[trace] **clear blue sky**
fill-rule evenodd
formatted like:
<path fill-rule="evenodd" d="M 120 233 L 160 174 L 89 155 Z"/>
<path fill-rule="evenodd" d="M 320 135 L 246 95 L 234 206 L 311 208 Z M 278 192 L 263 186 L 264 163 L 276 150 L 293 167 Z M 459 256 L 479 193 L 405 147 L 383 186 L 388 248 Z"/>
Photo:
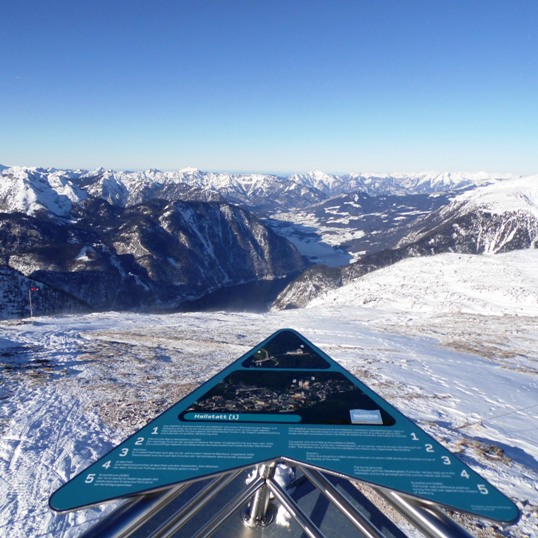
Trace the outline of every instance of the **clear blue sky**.
<path fill-rule="evenodd" d="M 130 169 L 148 168 L 173 169 L 192 166 L 205 170 L 288 172 L 320 169 L 329 172 L 455 170 L 538 173 L 538 1 L 534 0 L 184 0 L 0 0 L 0 163 L 10 165 Z"/>

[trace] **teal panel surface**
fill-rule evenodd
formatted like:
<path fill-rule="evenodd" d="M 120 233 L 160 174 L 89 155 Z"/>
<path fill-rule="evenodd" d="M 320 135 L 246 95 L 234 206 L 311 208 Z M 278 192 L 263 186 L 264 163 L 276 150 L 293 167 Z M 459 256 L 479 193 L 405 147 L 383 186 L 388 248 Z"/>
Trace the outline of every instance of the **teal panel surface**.
<path fill-rule="evenodd" d="M 451 508 L 505 523 L 514 523 L 519 517 L 519 510 L 513 502 L 411 421 L 297 332 L 283 328 L 173 406 L 56 491 L 50 498 L 50 507 L 56 511 L 66 511 L 155 490 L 171 485 L 282 457 L 344 476 L 392 489 Z"/>

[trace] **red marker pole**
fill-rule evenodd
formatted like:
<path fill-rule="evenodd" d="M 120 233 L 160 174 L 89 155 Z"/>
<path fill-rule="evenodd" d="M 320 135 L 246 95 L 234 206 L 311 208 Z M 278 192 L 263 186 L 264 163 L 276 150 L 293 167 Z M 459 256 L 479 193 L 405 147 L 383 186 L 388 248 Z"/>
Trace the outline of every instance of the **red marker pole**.
<path fill-rule="evenodd" d="M 35 287 L 30 287 L 28 292 L 29 300 L 30 316 L 32 319 L 33 315 L 32 296 L 32 292 L 37 291 L 39 291 L 39 288 Z"/>

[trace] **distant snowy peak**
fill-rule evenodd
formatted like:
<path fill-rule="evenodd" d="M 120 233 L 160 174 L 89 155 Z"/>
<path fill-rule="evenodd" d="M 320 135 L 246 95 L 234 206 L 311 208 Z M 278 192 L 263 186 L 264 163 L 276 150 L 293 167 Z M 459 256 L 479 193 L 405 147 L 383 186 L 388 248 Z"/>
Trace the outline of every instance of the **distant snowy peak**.
<path fill-rule="evenodd" d="M 91 175 L 85 177 L 85 181 L 84 185 L 86 192 L 92 196 L 104 199 L 105 200 L 113 205 L 123 207 L 128 204 L 129 195 L 129 191 L 125 184 L 117 179 L 113 173 L 105 171 L 98 170 L 96 175 L 92 177 Z"/>
<path fill-rule="evenodd" d="M 318 171 L 301 174 L 293 174 L 289 179 L 303 185 L 311 187 L 331 196 L 358 191 L 363 191 L 372 196 L 391 195 L 425 194 L 438 192 L 457 191 L 495 182 L 515 178 L 513 175 L 500 174 L 457 172 L 448 172 L 428 171 L 416 173 L 352 173 L 339 176 Z"/>
<path fill-rule="evenodd" d="M 394 194 L 398 195 L 417 194 L 426 194 L 438 192 L 457 191 L 476 187 L 482 185 L 515 178 L 517 176 L 501 174 L 491 174 L 483 172 L 478 173 L 425 171 L 425 172 L 407 174 L 401 173 L 379 174 L 349 174 L 343 177 L 350 186 L 357 190 L 362 190 L 373 196 Z"/>
<path fill-rule="evenodd" d="M 37 215 L 43 212 L 49 213 L 55 216 L 67 216 L 74 205 L 87 198 L 88 194 L 71 182 L 72 172 L 49 169 L 11 167 L 1 171 L 0 196 L 0 211 L 9 213 L 19 212 L 31 215 Z"/>
<path fill-rule="evenodd" d="M 319 171 L 313 171 L 302 174 L 292 174 L 288 179 L 298 184 L 309 187 L 330 195 L 341 194 L 345 184 L 345 180 L 338 176 Z"/>
<path fill-rule="evenodd" d="M 185 167 L 187 168 L 180 169 L 179 172 L 181 174 L 189 175 L 193 176 L 201 173 L 199 169 L 191 167 Z"/>
<path fill-rule="evenodd" d="M 422 172 L 417 174 L 358 174 L 336 175 L 318 171 L 290 175 L 286 177 L 263 174 L 236 174 L 205 172 L 188 169 L 177 172 L 186 183 L 194 184 L 200 188 L 221 193 L 230 202 L 243 204 L 259 209 L 265 209 L 273 203 L 290 209 L 294 209 L 321 202 L 335 196 L 361 191 L 373 196 L 389 195 L 429 194 L 433 193 L 463 190 L 514 178 L 515 176 L 481 173 Z"/>

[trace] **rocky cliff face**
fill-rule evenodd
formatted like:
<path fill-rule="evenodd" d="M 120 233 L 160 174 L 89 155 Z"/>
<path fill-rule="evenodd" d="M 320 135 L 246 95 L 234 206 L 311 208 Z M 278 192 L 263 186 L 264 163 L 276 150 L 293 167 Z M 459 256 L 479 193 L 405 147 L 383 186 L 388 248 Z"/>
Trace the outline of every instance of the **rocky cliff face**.
<path fill-rule="evenodd" d="M 18 213 L 0 214 L 0 256 L 5 270 L 12 270 L 66 297 L 66 307 L 70 300 L 93 310 L 120 309 L 173 309 L 186 300 L 199 297 L 215 289 L 261 279 L 275 278 L 303 269 L 303 259 L 289 242 L 273 233 L 248 211 L 229 204 L 185 201 L 168 202 L 157 198 L 148 203 L 124 208 L 116 207 L 101 199 L 88 198 L 71 209 L 70 218 L 45 218 Z"/>

